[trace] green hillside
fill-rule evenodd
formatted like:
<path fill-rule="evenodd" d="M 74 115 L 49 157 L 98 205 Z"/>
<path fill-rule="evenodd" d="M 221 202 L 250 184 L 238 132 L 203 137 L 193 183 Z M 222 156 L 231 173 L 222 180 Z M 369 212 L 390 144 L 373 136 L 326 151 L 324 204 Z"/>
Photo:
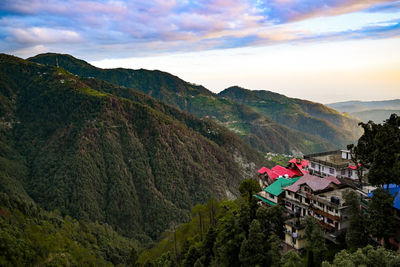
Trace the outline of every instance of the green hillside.
<path fill-rule="evenodd" d="M 170 226 L 171 221 L 182 221 L 187 220 L 191 207 L 212 197 L 219 199 L 237 194 L 237 188 L 241 180 L 254 174 L 262 159 L 261 155 L 247 146 L 231 132 L 211 121 L 203 121 L 133 90 L 129 90 L 129 100 L 106 92 L 119 92 L 122 96 L 127 89 L 92 79 L 82 79 L 62 69 L 34 63 L 14 57 L 0 54 L 0 191 L 27 202 L 34 202 L 48 210 L 58 209 L 63 214 L 86 221 L 96 221 L 109 224 L 118 232 L 129 237 L 144 238 L 148 236 L 155 238 Z"/>
<path fill-rule="evenodd" d="M 58 64 L 69 71 L 80 76 L 90 78 L 94 77 L 124 87 L 120 91 L 126 98 L 129 94 L 129 90 L 136 89 L 183 110 L 202 118 L 208 118 L 225 126 L 233 131 L 254 148 L 266 152 L 273 151 L 281 153 L 291 153 L 298 151 L 306 153 L 332 149 L 338 147 L 329 140 L 284 126 L 243 105 L 231 100 L 222 98 L 203 87 L 186 82 L 173 75 L 159 71 L 121 69 L 101 69 L 68 55 L 46 53 L 28 59 L 41 64 L 54 65 Z"/>
<path fill-rule="evenodd" d="M 226 89 L 218 95 L 224 98 L 230 99 L 247 106 L 253 110 L 279 123 L 302 132 L 328 140 L 334 144 L 343 147 L 350 143 L 354 142 L 361 135 L 361 131 L 357 124 L 359 123 L 356 119 L 344 116 L 335 110 L 321 104 L 309 101 L 287 97 L 283 95 L 269 91 L 257 90 L 250 90 L 235 86 Z"/>
<path fill-rule="evenodd" d="M 68 216 L 63 217 L 58 211 L 48 212 L 31 203 L 27 203 L 16 198 L 11 198 L 6 194 L 0 192 L 0 266 L 103 266 L 130 265 L 136 258 L 138 245 L 136 241 L 121 236 L 113 230 L 110 226 L 92 222 L 77 221 Z"/>

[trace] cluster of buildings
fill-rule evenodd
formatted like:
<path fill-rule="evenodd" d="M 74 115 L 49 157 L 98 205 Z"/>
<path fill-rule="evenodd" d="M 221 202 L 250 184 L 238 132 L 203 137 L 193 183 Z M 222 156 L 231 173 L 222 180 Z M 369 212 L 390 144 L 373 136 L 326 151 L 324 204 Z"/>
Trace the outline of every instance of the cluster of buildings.
<path fill-rule="evenodd" d="M 306 155 L 301 159 L 291 159 L 286 167 L 278 165 L 270 169 L 263 167 L 258 171 L 258 176 L 262 191 L 253 196 L 259 199 L 259 204 L 271 206 L 280 205 L 284 207 L 288 214 L 291 214 L 293 218 L 285 222 L 285 242 L 287 246 L 297 249 L 303 249 L 306 241 L 304 233 L 305 226 L 301 223 L 301 218 L 308 216 L 314 217 L 321 225 L 324 229 L 326 234 L 326 238 L 336 243 L 336 237 L 345 229 L 349 226 L 347 209 L 344 197 L 347 191 L 354 191 L 360 196 L 362 208 L 366 208 L 368 199 L 373 193 L 363 191 L 354 185 L 358 181 L 357 168 L 351 160 L 350 152 L 345 150 Z M 394 208 L 400 209 L 400 187 L 393 186 L 392 190 L 396 195 Z M 367 188 L 372 191 L 375 188 Z"/>

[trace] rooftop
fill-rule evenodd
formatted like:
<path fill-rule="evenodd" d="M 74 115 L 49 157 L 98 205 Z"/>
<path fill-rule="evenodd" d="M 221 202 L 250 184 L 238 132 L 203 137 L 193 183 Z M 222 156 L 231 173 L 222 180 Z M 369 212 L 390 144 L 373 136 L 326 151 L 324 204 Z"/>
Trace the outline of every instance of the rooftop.
<path fill-rule="evenodd" d="M 350 190 L 348 187 L 344 188 L 343 188 L 330 191 L 324 192 L 320 194 L 317 195 L 318 198 L 321 198 L 329 202 L 331 201 L 331 197 L 335 197 L 340 198 L 338 199 L 342 201 L 341 206 L 344 202 L 344 196 L 347 191 Z"/>
<path fill-rule="evenodd" d="M 297 192 L 300 188 L 301 185 L 306 184 L 315 192 L 315 191 L 319 191 L 325 189 L 332 183 L 338 185 L 342 183 L 336 178 L 332 176 L 327 176 L 329 177 L 322 178 L 308 174 L 306 174 L 298 180 L 293 184 L 287 187 L 285 187 L 285 189 L 293 192 Z"/>
<path fill-rule="evenodd" d="M 332 151 L 320 153 L 305 155 L 304 158 L 309 160 L 312 161 L 318 162 L 322 164 L 338 168 L 343 168 L 347 167 L 351 164 L 353 164 L 353 162 L 349 159 L 343 159 L 342 156 L 340 149 L 336 151 Z"/>
<path fill-rule="evenodd" d="M 291 185 L 301 178 L 299 177 L 295 178 L 290 178 L 292 179 L 284 178 L 279 178 L 273 183 L 271 185 L 264 189 L 266 192 L 276 196 L 279 196 L 284 190 L 283 188 Z"/>

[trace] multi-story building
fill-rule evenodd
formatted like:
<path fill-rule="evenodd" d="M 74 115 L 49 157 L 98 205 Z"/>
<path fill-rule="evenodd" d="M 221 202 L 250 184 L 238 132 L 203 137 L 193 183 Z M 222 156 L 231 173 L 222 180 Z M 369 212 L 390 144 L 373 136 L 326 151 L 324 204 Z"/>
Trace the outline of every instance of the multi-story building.
<path fill-rule="evenodd" d="M 346 207 L 344 201 L 344 193 L 348 190 L 354 190 L 347 185 L 343 184 L 336 178 L 332 176 L 328 176 L 324 178 L 317 177 L 312 175 L 306 174 L 291 185 L 284 188 L 285 192 L 284 200 L 286 209 L 290 212 L 296 214 L 301 217 L 307 216 L 311 216 L 317 219 L 323 227 L 329 230 L 338 231 L 343 229 L 348 226 L 346 211 Z"/>
<path fill-rule="evenodd" d="M 357 168 L 351 158 L 350 151 L 346 150 L 339 150 L 335 151 L 332 151 L 320 153 L 305 155 L 304 159 L 308 159 L 309 163 L 308 169 L 310 174 L 316 175 L 321 177 L 332 176 L 339 178 L 344 178 L 354 180 L 358 180 Z"/>
<path fill-rule="evenodd" d="M 291 247 L 296 249 L 299 250 L 304 248 L 307 240 L 305 234 L 305 226 L 303 222 L 298 218 L 295 218 L 285 221 L 285 243 Z"/>

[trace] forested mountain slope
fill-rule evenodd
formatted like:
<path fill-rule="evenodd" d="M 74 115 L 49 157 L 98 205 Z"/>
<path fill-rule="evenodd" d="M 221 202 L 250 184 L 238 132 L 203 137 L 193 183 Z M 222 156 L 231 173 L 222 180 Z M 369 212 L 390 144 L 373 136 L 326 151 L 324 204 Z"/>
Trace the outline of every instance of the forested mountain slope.
<path fill-rule="evenodd" d="M 63 69 L 34 63 L 14 57 L 0 54 L 0 191 L 28 202 L 32 201 L 49 210 L 55 209 L 79 219 L 107 223 L 126 236 L 137 236 L 141 234 L 155 238 L 170 225 L 171 221 L 181 221 L 187 219 L 191 207 L 212 197 L 220 199 L 235 194 L 241 180 L 252 175 L 263 159 L 259 153 L 251 149 L 232 133 L 213 122 L 203 121 L 133 90 L 129 90 L 129 100 L 106 92 L 122 92 L 126 89 L 92 79 L 81 79 Z"/>
<path fill-rule="evenodd" d="M 197 116 L 212 119 L 232 130 L 254 148 L 266 152 L 271 151 L 283 153 L 291 153 L 295 151 L 300 151 L 304 153 L 313 152 L 336 148 L 338 145 L 325 138 L 286 127 L 268 118 L 246 106 L 231 100 L 222 98 L 203 87 L 186 82 L 173 75 L 159 71 L 121 69 L 101 69 L 68 55 L 46 53 L 28 59 L 31 61 L 54 66 L 58 64 L 72 73 L 87 78 L 94 77 L 117 85 L 126 87 L 125 94 L 133 88 L 139 90 L 156 98 Z"/>
<path fill-rule="evenodd" d="M 358 126 L 358 121 L 354 118 L 349 117 L 342 114 L 333 109 L 318 103 L 300 99 L 290 98 L 280 94 L 263 90 L 250 90 L 235 86 L 226 89 L 218 94 L 219 96 L 236 101 L 249 107 L 255 111 L 284 125 L 306 133 L 321 137 L 331 142 L 336 145 L 344 147 L 349 143 L 351 143 L 358 139 L 361 134 L 361 130 Z"/>

